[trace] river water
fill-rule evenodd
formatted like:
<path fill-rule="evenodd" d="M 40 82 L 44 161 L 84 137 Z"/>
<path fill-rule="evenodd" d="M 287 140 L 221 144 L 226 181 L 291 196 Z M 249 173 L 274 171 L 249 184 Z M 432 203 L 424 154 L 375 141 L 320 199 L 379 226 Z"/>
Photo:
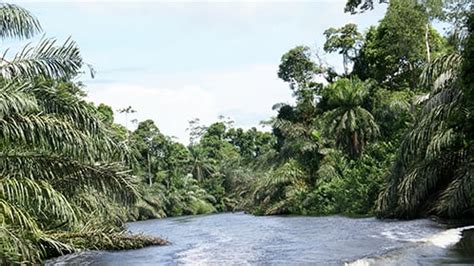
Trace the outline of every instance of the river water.
<path fill-rule="evenodd" d="M 199 216 L 191 216 L 134 222 L 128 224 L 130 232 L 164 237 L 173 243 L 167 246 L 156 246 L 135 250 L 111 252 L 84 252 L 61 257 L 48 261 L 46 265 L 217 265 L 384 265 L 422 265 L 443 264 L 470 265 L 474 264 L 474 237 L 471 231 L 474 227 L 466 227 L 449 229 L 430 220 L 426 219 L 407 221 L 381 221 L 374 218 L 362 218 L 356 219 L 339 216 L 315 217 L 293 216 L 270 216 L 260 217 L 239 213 L 225 213 Z"/>

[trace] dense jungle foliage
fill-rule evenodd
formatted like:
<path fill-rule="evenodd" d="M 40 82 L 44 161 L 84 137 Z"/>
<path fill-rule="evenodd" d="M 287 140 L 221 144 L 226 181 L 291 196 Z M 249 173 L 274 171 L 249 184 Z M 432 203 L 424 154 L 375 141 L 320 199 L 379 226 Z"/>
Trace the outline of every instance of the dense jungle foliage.
<path fill-rule="evenodd" d="M 340 214 L 359 216 L 372 215 L 394 218 L 412 218 L 430 215 L 452 218 L 472 216 L 474 212 L 474 79 L 474 18 L 471 0 L 389 0 L 385 18 L 362 33 L 354 23 L 327 29 L 321 38 L 325 38 L 324 52 L 340 54 L 344 71 L 340 73 L 320 60 L 320 56 L 307 46 L 297 46 L 283 55 L 276 73 L 288 85 L 296 104 L 274 103 L 276 115 L 263 123 L 270 131 L 236 128 L 229 119 L 222 118 L 210 125 L 202 125 L 198 118 L 189 122 L 189 146 L 163 134 L 152 120 L 140 121 L 133 132 L 114 122 L 114 110 L 105 104 L 95 106 L 85 100 L 82 84 L 75 78 L 86 69 L 78 47 L 71 39 L 60 45 L 53 39 L 44 39 L 35 46 L 29 46 L 10 58 L 3 55 L 0 65 L 0 263 L 35 263 L 49 257 L 81 249 L 112 249 L 135 248 L 153 244 L 165 244 L 163 240 L 126 234 L 123 227 L 125 221 L 194 214 L 242 210 L 261 215 L 284 214 L 317 215 Z M 39 22 L 27 11 L 15 5 L 0 4 L 1 38 L 28 39 L 42 30 Z M 367 0 L 348 0 L 345 12 L 367 12 L 379 3 Z M 450 25 L 444 34 L 439 33 L 433 25 L 440 22 Z M 131 106 L 118 111 L 126 116 L 136 111 Z"/>
<path fill-rule="evenodd" d="M 411 218 L 428 215 L 459 217 L 472 213 L 473 202 L 472 127 L 472 101 L 468 99 L 472 93 L 472 28 L 467 20 L 473 9 L 470 1 L 435 1 L 391 0 L 384 17 L 379 24 L 360 33 L 355 23 L 327 29 L 324 34 L 324 52 L 341 54 L 344 72 L 338 74 L 333 67 L 320 62 L 320 56 L 306 46 L 297 46 L 283 55 L 277 73 L 280 78 L 287 83 L 295 98 L 296 104 L 275 103 L 276 116 L 262 123 L 272 129 L 271 133 L 232 127 L 232 121 L 219 121 L 208 126 L 199 125 L 199 120 L 190 121 L 190 144 L 186 147 L 161 133 L 151 120 L 140 122 L 137 129 L 129 134 L 122 134 L 124 142 L 128 138 L 130 148 L 136 153 L 137 163 L 133 172 L 142 179 L 141 185 L 146 196 L 137 204 L 132 216 L 137 219 L 226 211 L 243 210 L 256 214 L 288 214 L 321 215 L 340 213 L 348 215 L 377 215 L 381 217 Z M 353 13 L 370 10 L 376 2 L 348 1 L 346 10 Z M 443 37 L 432 25 L 441 22 L 447 23 L 449 27 Z M 107 121 L 113 121 L 113 111 L 109 108 Z"/>

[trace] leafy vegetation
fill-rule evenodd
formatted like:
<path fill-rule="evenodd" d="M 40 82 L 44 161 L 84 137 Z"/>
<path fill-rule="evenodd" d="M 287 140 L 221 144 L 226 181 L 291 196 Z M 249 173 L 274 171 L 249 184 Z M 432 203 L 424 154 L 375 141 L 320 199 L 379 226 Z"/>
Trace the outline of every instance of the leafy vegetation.
<path fill-rule="evenodd" d="M 44 39 L 35 47 L 27 47 L 10 59 L 1 57 L 0 103 L 0 263 L 36 263 L 47 257 L 83 249 L 112 249 L 135 248 L 153 244 L 166 244 L 162 239 L 128 235 L 123 228 L 124 221 L 241 210 L 261 215 L 286 214 L 317 215 L 339 214 L 405 218 L 433 215 L 451 218 L 468 216 L 474 213 L 474 160 L 473 156 L 474 130 L 473 54 L 474 48 L 472 2 L 390 0 L 386 14 L 380 23 L 361 33 L 355 24 L 331 28 L 325 32 L 324 51 L 343 55 L 344 73 L 337 73 L 334 67 L 324 64 L 308 46 L 300 45 L 283 54 L 276 74 L 287 83 L 296 100 L 294 105 L 275 103 L 276 116 L 263 122 L 271 131 L 235 128 L 232 121 L 223 118 L 210 125 L 202 125 L 197 118 L 189 124 L 190 143 L 185 145 L 163 134 L 152 120 L 140 121 L 134 131 L 114 123 L 114 110 L 105 104 L 95 106 L 85 101 L 81 84 L 72 81 L 85 67 L 76 44 L 71 39 L 58 46 L 54 40 Z M 29 38 L 41 30 L 39 22 L 27 11 L 14 5 L 2 4 L 0 8 L 1 38 Z M 349 0 L 345 11 L 352 13 L 370 10 L 378 1 Z M 451 25 L 443 36 L 432 26 L 436 20 Z M 131 106 L 118 111 L 128 116 L 136 111 Z"/>
<path fill-rule="evenodd" d="M 470 119 L 469 106 L 462 86 L 470 86 L 470 81 L 461 81 L 461 67 L 466 67 L 469 47 L 465 24 L 453 23 L 446 36 L 442 36 L 430 25 L 434 20 L 459 21 L 467 15 L 451 2 L 402 0 L 391 0 L 384 18 L 376 26 L 372 26 L 363 34 L 352 24 L 326 30 L 324 50 L 343 55 L 344 73 L 336 73 L 333 67 L 314 61 L 314 54 L 309 47 L 301 45 L 290 50 L 282 56 L 277 75 L 288 84 L 296 100 L 296 105 L 276 104 L 277 116 L 264 123 L 272 127 L 272 134 L 251 130 L 235 129 L 229 121 L 218 122 L 207 127 L 199 125 L 198 120 L 191 122 L 191 144 L 187 147 L 181 146 L 181 157 L 166 152 L 164 145 L 152 165 L 147 168 L 145 154 L 141 152 L 143 168 L 151 171 L 153 178 L 169 189 L 157 194 L 164 195 L 181 186 L 168 180 L 185 180 L 191 177 L 203 191 L 200 198 L 215 208 L 203 208 L 207 211 L 245 210 L 257 214 L 301 214 L 322 215 L 340 213 L 351 215 L 367 215 L 376 214 L 382 217 L 409 218 L 432 214 L 448 217 L 462 216 L 472 208 L 472 143 L 470 136 L 472 126 L 464 121 Z M 174 196 L 168 195 L 161 200 L 161 213 L 167 215 L 202 213 L 193 209 L 193 203 L 178 204 L 180 211 L 166 209 L 166 200 Z M 374 2 L 349 1 L 347 5 L 369 10 Z M 179 163 L 171 167 L 162 165 L 172 158 L 181 158 Z M 132 135 L 140 133 L 143 121 Z M 469 3 L 465 2 L 463 8 L 471 8 Z M 181 145 L 168 140 L 171 145 Z"/>
<path fill-rule="evenodd" d="M 125 220 L 128 206 L 132 206 L 139 197 L 137 183 L 124 164 L 129 154 L 118 142 L 113 141 L 113 135 L 104 123 L 99 119 L 95 108 L 80 97 L 80 86 L 69 79 L 77 74 L 84 64 L 75 43 L 69 40 L 61 46 L 55 46 L 53 40 L 43 40 L 35 47 L 26 47 L 12 59 L 1 58 L 0 99 L 0 264 L 37 263 L 46 257 L 71 252 L 82 248 L 125 247 L 141 247 L 148 244 L 164 244 L 160 239 L 137 237 L 126 234 L 122 226 Z M 0 8 L 2 27 L 0 35 L 4 37 L 28 38 L 41 29 L 37 20 L 25 10 L 14 5 L 2 4 Z"/>
<path fill-rule="evenodd" d="M 380 214 L 384 216 L 409 217 L 415 217 L 423 213 L 434 213 L 441 216 L 455 217 L 464 215 L 472 205 L 473 159 L 472 132 L 464 121 L 469 120 L 471 113 L 467 110 L 472 109 L 468 102 L 465 93 L 470 90 L 462 88 L 467 84 L 460 79 L 468 77 L 461 70 L 466 58 L 472 57 L 472 49 L 468 46 L 463 55 L 456 52 L 439 58 L 426 67 L 422 76 L 426 86 L 430 88 L 430 93 L 419 112 L 415 125 L 410 129 L 406 135 L 388 179 L 388 185 L 380 196 L 378 203 Z M 469 30 L 472 39 L 472 24 Z"/>

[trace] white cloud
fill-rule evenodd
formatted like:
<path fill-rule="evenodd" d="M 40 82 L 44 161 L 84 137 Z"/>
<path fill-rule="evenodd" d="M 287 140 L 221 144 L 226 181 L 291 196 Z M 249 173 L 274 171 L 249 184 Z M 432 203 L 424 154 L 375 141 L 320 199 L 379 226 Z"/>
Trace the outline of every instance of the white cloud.
<path fill-rule="evenodd" d="M 199 117 L 204 124 L 208 124 L 216 120 L 219 115 L 231 116 L 236 122 L 236 126 L 241 126 L 247 128 L 251 126 L 257 126 L 262 119 L 267 119 L 273 114 L 272 105 L 279 102 L 288 102 L 292 101 L 290 92 L 287 86 L 276 77 L 276 66 L 264 65 L 256 65 L 244 68 L 197 74 L 180 84 L 176 84 L 168 87 L 119 83 L 97 83 L 89 85 L 88 89 L 89 99 L 96 103 L 105 103 L 112 106 L 114 110 L 130 106 L 137 110 L 137 113 L 130 116 L 129 120 L 135 118 L 141 121 L 147 119 L 153 119 L 162 132 L 168 135 L 175 136 L 183 143 L 187 143 L 188 137 L 186 130 L 189 120 Z M 116 114 L 116 123 L 126 124 L 124 115 Z"/>
<path fill-rule="evenodd" d="M 202 76 L 202 84 L 219 99 L 217 105 L 220 110 L 224 112 L 233 110 L 237 110 L 241 113 L 252 113 L 256 116 L 271 113 L 271 108 L 275 103 L 282 102 L 286 102 L 291 100 L 291 93 L 286 84 L 279 80 L 276 73 L 278 67 L 271 65 L 254 65 L 248 67 L 226 71 L 217 72 Z M 245 121 L 237 121 L 241 123 L 245 123 Z"/>
<path fill-rule="evenodd" d="M 125 84 L 106 84 L 104 85 L 94 86 L 89 89 L 89 99 L 96 103 L 105 103 L 112 106 L 114 111 L 129 106 L 131 106 L 138 112 L 129 116 L 128 120 L 136 119 L 140 121 L 147 119 L 153 119 L 159 128 L 166 134 L 177 137 L 184 142 L 188 139 L 185 131 L 187 127 L 187 122 L 194 117 L 200 117 L 205 121 L 210 121 L 219 114 L 215 106 L 215 100 L 213 95 L 199 87 L 193 86 L 187 86 L 175 89 L 151 87 L 140 86 Z M 116 112 L 116 122 L 125 125 L 125 116 Z M 133 129 L 134 127 L 129 120 L 128 126 Z"/>

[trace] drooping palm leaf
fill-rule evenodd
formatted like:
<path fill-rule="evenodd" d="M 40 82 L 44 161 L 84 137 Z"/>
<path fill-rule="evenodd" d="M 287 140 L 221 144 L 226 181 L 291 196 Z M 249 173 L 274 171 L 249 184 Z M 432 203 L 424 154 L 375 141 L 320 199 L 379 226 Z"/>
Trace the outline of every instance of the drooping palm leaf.
<path fill-rule="evenodd" d="M 460 129 L 458 123 L 466 113 L 464 106 L 465 102 L 459 79 L 459 73 L 462 60 L 460 54 L 455 53 L 440 58 L 428 65 L 423 72 L 421 80 L 423 85 L 431 89 L 428 99 L 423 102 L 422 109 L 414 126 L 406 135 L 401 145 L 398 157 L 387 179 L 387 188 L 380 194 L 377 206 L 379 215 L 389 217 L 412 217 L 422 214 L 430 213 L 450 217 L 456 217 L 462 215 L 462 211 L 470 206 L 470 191 L 473 180 L 472 165 L 472 147 L 465 146 L 463 139 L 466 139 L 465 133 Z"/>
<path fill-rule="evenodd" d="M 73 40 L 68 39 L 61 45 L 57 45 L 55 39 L 43 39 L 40 43 L 35 46 L 27 45 L 11 59 L 6 59 L 6 51 L 0 61 L 0 74 L 3 78 L 8 80 L 17 79 L 32 79 L 39 76 L 50 78 L 69 78 L 78 74 L 83 64 L 83 61 L 77 44 Z"/>
<path fill-rule="evenodd" d="M 41 31 L 41 27 L 39 21 L 27 10 L 16 5 L 4 3 L 0 3 L 0 38 L 4 39 L 9 38 L 29 38 Z"/>

